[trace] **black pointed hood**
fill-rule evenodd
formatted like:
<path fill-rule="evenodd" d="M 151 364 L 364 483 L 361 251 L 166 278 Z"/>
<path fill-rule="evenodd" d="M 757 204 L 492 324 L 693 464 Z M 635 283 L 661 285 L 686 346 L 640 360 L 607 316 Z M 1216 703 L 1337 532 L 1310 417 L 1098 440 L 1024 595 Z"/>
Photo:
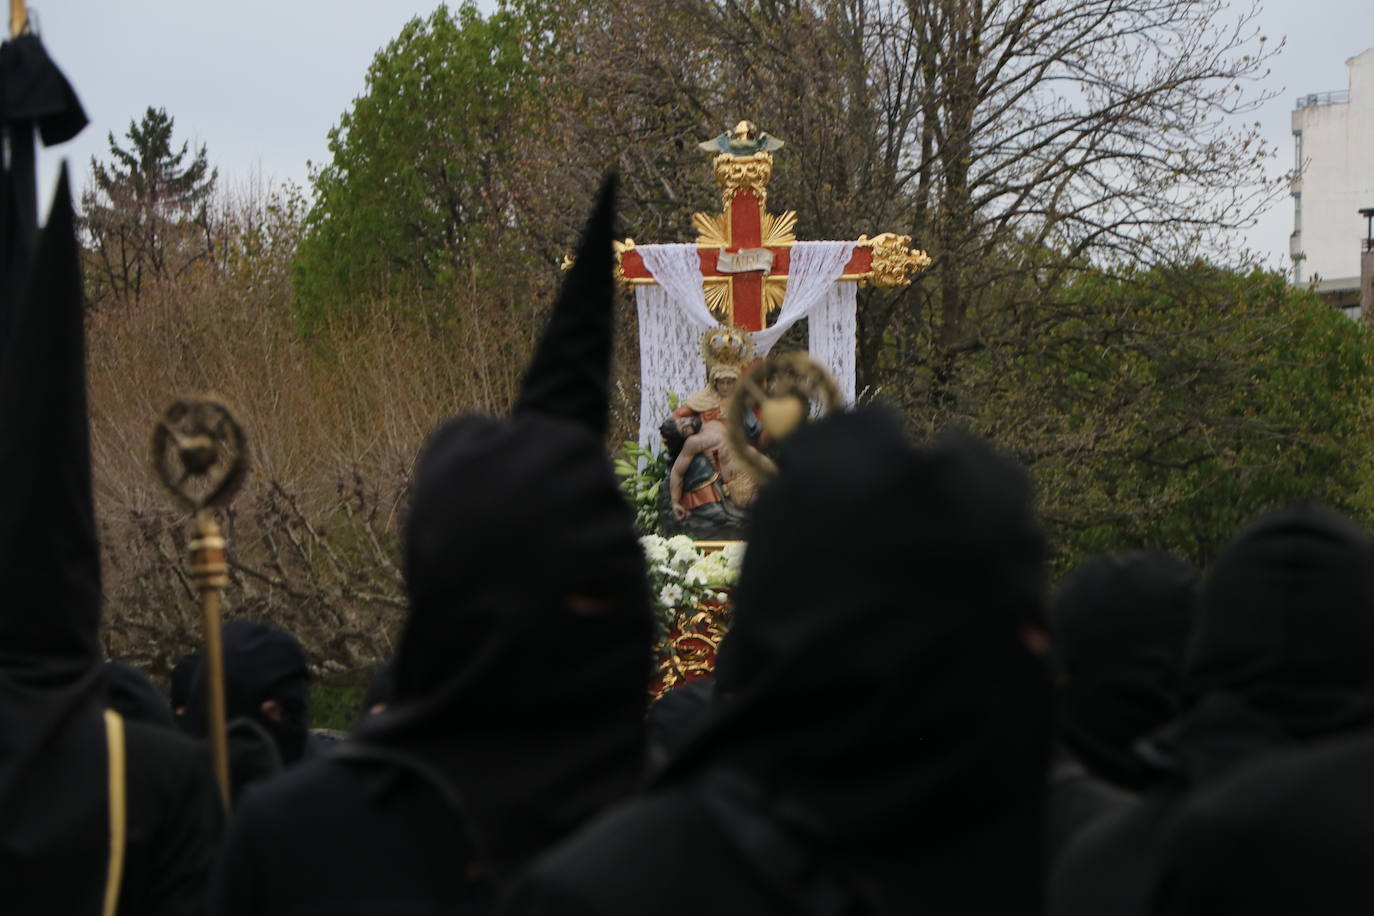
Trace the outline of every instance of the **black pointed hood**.
<path fill-rule="evenodd" d="M 102 716 L 106 696 L 97 633 L 100 605 L 99 565 L 92 504 L 80 272 L 68 181 L 64 169 L 46 228 L 40 236 L 31 279 L 16 311 L 13 331 L 0 364 L 0 618 L 0 864 L 6 912 L 97 912 L 104 888 L 109 851 L 106 737 Z"/>
<path fill-rule="evenodd" d="M 566 277 L 548 323 L 523 380 L 514 411 L 515 416 L 532 413 L 562 418 L 580 424 L 604 439 L 608 426 L 609 385 L 614 304 L 613 269 L 613 229 L 618 178 L 613 171 L 603 181 L 594 210 L 586 225 L 576 259 Z"/>
<path fill-rule="evenodd" d="M 68 178 L 64 166 L 49 219 L 40 239 L 29 286 L 0 365 L 0 558 L 0 669 L 10 672 L 33 669 L 50 685 L 80 678 L 100 659 L 98 632 L 101 595 L 98 548 L 93 507 L 86 388 L 84 324 L 81 277 Z"/>

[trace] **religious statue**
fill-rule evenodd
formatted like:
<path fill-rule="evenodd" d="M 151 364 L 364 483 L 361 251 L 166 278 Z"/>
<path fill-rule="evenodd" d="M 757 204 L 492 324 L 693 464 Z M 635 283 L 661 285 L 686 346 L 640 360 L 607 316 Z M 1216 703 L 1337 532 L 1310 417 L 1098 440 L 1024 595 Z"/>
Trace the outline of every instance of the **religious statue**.
<path fill-rule="evenodd" d="M 748 468 L 739 461 L 727 436 L 725 409 L 744 368 L 754 359 L 754 347 L 748 332 L 720 326 L 705 333 L 701 348 L 707 365 L 708 386 L 688 397 L 660 427 L 671 464 L 668 477 L 669 509 L 684 532 L 698 538 L 728 539 L 740 537 L 758 486 Z M 762 428 L 752 413 L 743 419 L 752 456 L 757 461 L 768 462 L 756 449 Z"/>
<path fill-rule="evenodd" d="M 638 443 L 647 446 L 658 443 L 663 404 L 670 391 L 683 392 L 699 384 L 692 351 L 700 334 L 724 324 L 755 336 L 760 356 L 766 354 L 788 330 L 805 319 L 808 354 L 834 376 L 844 401 L 852 403 L 856 395 L 857 287 L 903 288 L 931 263 L 928 255 L 911 247 L 911 237 L 888 232 L 846 240 L 800 240 L 795 211 L 770 212 L 768 195 L 775 154 L 784 147 L 784 142 L 747 119 L 701 143 L 721 192 L 721 211 L 694 213 L 695 244 L 638 244 L 631 238 L 615 244 L 616 277 L 635 294 L 640 336 L 641 392 Z M 689 398 L 704 426 L 720 396 L 714 389 L 721 375 L 718 370 L 705 389 Z"/>

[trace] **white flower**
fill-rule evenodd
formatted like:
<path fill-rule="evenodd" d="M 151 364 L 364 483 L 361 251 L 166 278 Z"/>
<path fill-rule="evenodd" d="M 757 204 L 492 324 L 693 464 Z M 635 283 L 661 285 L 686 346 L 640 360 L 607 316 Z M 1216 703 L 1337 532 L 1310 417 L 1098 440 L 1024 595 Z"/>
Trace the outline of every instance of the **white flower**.
<path fill-rule="evenodd" d="M 669 558 L 669 550 L 663 538 L 651 535 L 641 539 L 641 544 L 647 559 L 652 565 L 666 562 Z"/>
<path fill-rule="evenodd" d="M 676 584 L 668 584 L 663 587 L 659 594 L 660 602 L 667 607 L 675 607 L 681 601 L 683 594 L 683 590 L 681 586 Z"/>
<path fill-rule="evenodd" d="M 673 550 L 680 550 L 684 548 L 688 548 L 695 549 L 694 541 L 687 535 L 680 534 L 667 539 L 666 545 Z"/>
<path fill-rule="evenodd" d="M 699 585 L 703 586 L 721 581 L 724 576 L 723 568 L 712 557 L 707 557 L 698 560 L 689 567 L 684 577 L 688 585 Z"/>
<path fill-rule="evenodd" d="M 689 543 L 687 547 L 679 547 L 673 550 L 672 562 L 676 564 L 689 566 L 695 563 L 700 559 L 700 555 L 694 546 Z"/>

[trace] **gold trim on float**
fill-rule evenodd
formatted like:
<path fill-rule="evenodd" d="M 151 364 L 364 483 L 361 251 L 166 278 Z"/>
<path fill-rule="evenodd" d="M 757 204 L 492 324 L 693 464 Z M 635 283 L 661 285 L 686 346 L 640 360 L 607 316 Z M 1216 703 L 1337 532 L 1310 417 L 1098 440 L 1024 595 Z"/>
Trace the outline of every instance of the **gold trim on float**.
<path fill-rule="evenodd" d="M 104 902 L 102 913 L 106 916 L 114 916 L 118 906 L 123 875 L 127 834 L 126 783 L 126 746 L 123 720 L 117 712 L 107 709 L 104 713 L 108 758 L 109 838 L 110 844 Z"/>
<path fill-rule="evenodd" d="M 871 270 L 860 278 L 860 282 L 882 289 L 908 287 L 915 275 L 927 269 L 932 261 L 926 252 L 911 247 L 912 236 L 886 232 L 871 238 L 861 235 L 857 245 L 871 249 Z"/>
<path fill-rule="evenodd" d="M 766 187 L 772 176 L 773 157 L 768 152 L 760 151 L 748 156 L 736 156 L 729 153 L 721 153 L 712 161 L 717 185 L 721 188 L 723 205 L 728 208 L 731 201 L 741 190 L 752 190 L 757 196 L 761 207 L 766 201 Z"/>

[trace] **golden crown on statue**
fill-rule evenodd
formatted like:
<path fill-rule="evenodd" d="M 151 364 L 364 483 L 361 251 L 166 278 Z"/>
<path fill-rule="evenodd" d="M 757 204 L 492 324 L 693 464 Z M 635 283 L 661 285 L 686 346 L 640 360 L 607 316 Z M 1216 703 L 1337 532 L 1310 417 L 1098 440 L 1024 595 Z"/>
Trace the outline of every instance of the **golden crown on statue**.
<path fill-rule="evenodd" d="M 744 367 L 755 359 L 755 343 L 752 336 L 748 331 L 738 327 L 722 326 L 708 330 L 702 337 L 701 351 L 708 370 L 720 366 L 728 366 L 742 372 Z"/>

